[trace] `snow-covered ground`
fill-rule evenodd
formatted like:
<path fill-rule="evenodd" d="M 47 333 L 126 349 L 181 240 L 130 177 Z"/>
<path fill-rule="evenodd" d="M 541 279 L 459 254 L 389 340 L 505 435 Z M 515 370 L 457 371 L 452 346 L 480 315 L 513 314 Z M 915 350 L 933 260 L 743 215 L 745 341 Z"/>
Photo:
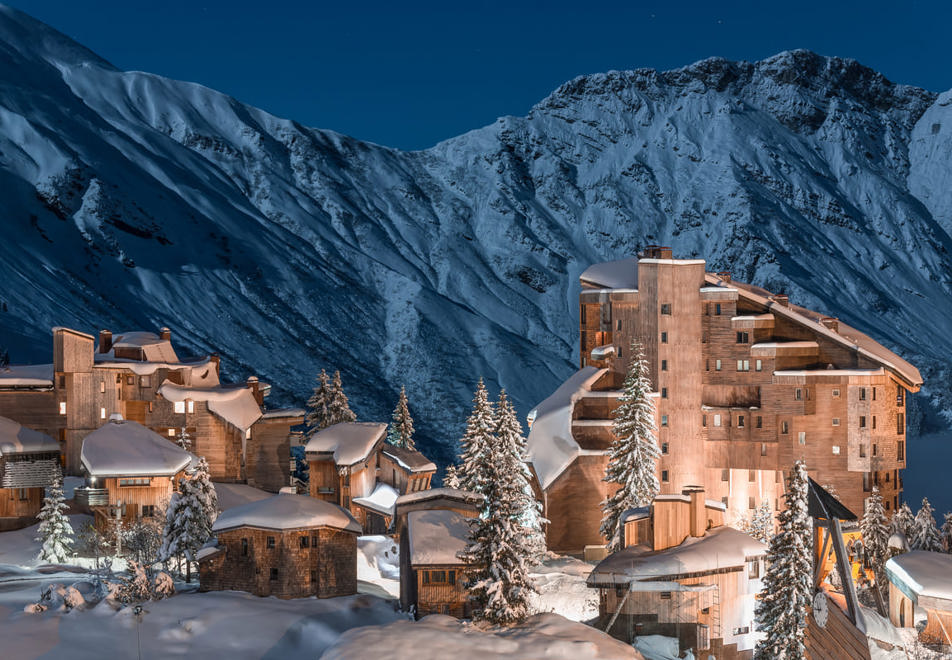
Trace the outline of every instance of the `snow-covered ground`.
<path fill-rule="evenodd" d="M 357 574 L 361 590 L 383 596 L 383 594 L 367 588 L 366 585 L 375 585 L 388 595 L 394 598 L 399 598 L 399 577 L 400 573 L 399 558 L 399 546 L 388 536 L 363 536 L 358 538 Z"/>
<path fill-rule="evenodd" d="M 572 621 L 581 622 L 590 622 L 598 616 L 598 591 L 586 586 L 585 581 L 594 565 L 574 558 L 556 555 L 550 555 L 542 564 L 533 568 L 530 574 L 539 593 L 532 598 L 532 608 L 536 613 L 553 612 L 559 614 Z"/>

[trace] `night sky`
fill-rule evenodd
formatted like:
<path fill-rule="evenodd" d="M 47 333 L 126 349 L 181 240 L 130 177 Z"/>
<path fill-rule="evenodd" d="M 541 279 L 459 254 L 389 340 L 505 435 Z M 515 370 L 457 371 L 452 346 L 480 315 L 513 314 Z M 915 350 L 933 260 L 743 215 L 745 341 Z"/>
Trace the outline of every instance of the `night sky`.
<path fill-rule="evenodd" d="M 942 92 L 952 86 L 952 51 L 948 49 L 952 2 L 763 2 L 538 2 L 395 2 L 185 1 L 140 2 L 136 0 L 14 0 L 11 4 L 67 34 L 122 69 L 147 71 L 174 78 L 199 82 L 283 117 L 394 147 L 417 149 L 487 124 L 503 114 L 522 115 L 564 81 L 581 74 L 639 67 L 676 68 L 713 55 L 754 61 L 788 49 L 807 48 L 823 54 L 855 58 L 893 80 Z"/>

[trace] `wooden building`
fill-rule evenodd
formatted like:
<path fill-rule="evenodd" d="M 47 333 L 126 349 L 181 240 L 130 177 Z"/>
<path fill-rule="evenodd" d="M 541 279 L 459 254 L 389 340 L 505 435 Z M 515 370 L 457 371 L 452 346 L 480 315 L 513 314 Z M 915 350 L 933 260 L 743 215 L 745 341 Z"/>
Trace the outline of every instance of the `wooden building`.
<path fill-rule="evenodd" d="M 59 444 L 48 435 L 35 431 L 4 417 L 0 417 L 0 532 L 21 528 L 34 524 L 41 509 L 46 486 L 51 484 L 60 471 Z"/>
<path fill-rule="evenodd" d="M 152 518 L 161 514 L 168 503 L 178 480 L 192 464 L 196 457 L 164 437 L 136 422 L 122 419 L 115 414 L 106 425 L 88 434 L 83 441 L 81 459 L 87 483 L 74 491 L 76 503 L 87 508 L 94 514 L 94 523 L 100 531 L 108 530 L 112 521 L 120 519 L 128 523 L 140 518 Z"/>
<path fill-rule="evenodd" d="M 902 628 L 922 627 L 919 638 L 924 643 L 952 646 L 952 558 L 949 554 L 924 551 L 912 551 L 891 558 L 887 561 L 885 570 L 889 583 L 889 618 L 893 625 Z M 926 619 L 923 627 L 919 619 L 923 613 Z"/>
<path fill-rule="evenodd" d="M 303 495 L 282 494 L 232 508 L 222 513 L 212 527 L 217 539 L 212 546 L 202 549 L 198 555 L 201 591 L 242 590 L 261 596 L 275 596 L 281 598 L 317 597 L 326 598 L 356 594 L 357 588 L 357 537 L 361 532 L 361 527 L 348 511 L 334 504 Z"/>
<path fill-rule="evenodd" d="M 632 339 L 644 345 L 654 391 L 661 458 L 657 469 L 662 493 L 679 493 L 688 485 L 703 485 L 710 497 L 727 504 L 726 521 L 734 524 L 750 516 L 763 501 L 779 509 L 785 471 L 802 458 L 819 484 L 833 487 L 847 506 L 857 511 L 875 484 L 890 510 L 900 503 L 906 455 L 905 408 L 907 393 L 918 391 L 922 381 L 917 369 L 864 334 L 838 320 L 793 304 L 786 296 L 733 280 L 728 273 L 706 273 L 704 261 L 674 259 L 669 248 L 649 247 L 641 257 L 594 265 L 582 274 L 580 300 L 580 370 L 530 413 L 529 454 L 548 525 L 546 539 L 551 550 L 576 553 L 605 541 L 599 534 L 600 504 L 611 487 L 602 481 L 611 443 L 613 410 L 618 406 Z"/>
<path fill-rule="evenodd" d="M 626 522 L 625 538 L 629 545 L 600 562 L 588 577 L 588 585 L 599 590 L 600 617 L 597 627 L 628 643 L 638 635 L 662 635 L 679 638 L 681 650 L 691 649 L 697 658 L 712 655 L 720 660 L 750 659 L 755 644 L 754 603 L 760 589 L 767 546 L 743 533 L 718 523 L 724 511 L 723 503 L 705 499 L 703 489 L 691 489 L 680 495 L 660 495 L 645 516 L 636 509 Z"/>
<path fill-rule="evenodd" d="M 290 481 L 286 471 L 290 454 L 285 442 L 302 415 L 278 412 L 262 420 L 263 400 L 271 388 L 253 377 L 241 385 L 227 385 L 220 382 L 218 355 L 180 360 L 171 343 L 171 332 L 163 327 L 158 333 L 101 331 L 97 340 L 93 336 L 67 328 L 53 328 L 53 363 L 0 370 L 0 414 L 58 439 L 68 474 L 81 473 L 80 451 L 86 435 L 105 424 L 113 413 L 144 425 L 166 437 L 176 437 L 184 427 L 192 438 L 192 450 L 207 459 L 213 480 L 231 482 L 249 481 L 275 491 Z"/>

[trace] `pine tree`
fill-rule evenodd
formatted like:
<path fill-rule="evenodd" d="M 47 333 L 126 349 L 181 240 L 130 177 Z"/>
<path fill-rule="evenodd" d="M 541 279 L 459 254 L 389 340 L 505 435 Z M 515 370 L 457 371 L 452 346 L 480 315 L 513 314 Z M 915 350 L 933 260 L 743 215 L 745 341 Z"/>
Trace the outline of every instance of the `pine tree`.
<path fill-rule="evenodd" d="M 38 528 L 36 541 L 42 544 L 38 560 L 50 563 L 61 563 L 70 558 L 73 545 L 74 532 L 68 518 L 64 513 L 68 507 L 65 502 L 63 490 L 62 474 L 58 472 L 54 478 L 53 483 L 47 488 L 42 507 L 38 517 L 41 522 Z"/>
<path fill-rule="evenodd" d="M 461 463 L 458 470 L 459 488 L 485 495 L 490 449 L 494 439 L 494 412 L 482 379 L 480 379 L 474 395 L 472 411 L 467 421 L 467 427 L 461 442 Z"/>
<path fill-rule="evenodd" d="M 447 488 L 456 489 L 460 489 L 460 480 L 457 471 L 457 467 L 454 463 L 447 466 L 443 481 L 443 487 Z"/>
<path fill-rule="evenodd" d="M 308 434 L 318 431 L 330 425 L 330 414 L 329 407 L 332 394 L 328 376 L 323 368 L 317 379 L 318 383 L 315 387 L 312 394 L 307 403 L 307 407 L 308 411 L 305 420 Z"/>
<path fill-rule="evenodd" d="M 791 474 L 785 499 L 787 508 L 778 515 L 779 530 L 770 542 L 767 557 L 767 568 L 763 581 L 763 587 L 755 608 L 755 616 L 758 630 L 766 634 L 756 645 L 754 657 L 760 660 L 799 660 L 805 657 L 805 644 L 806 610 L 812 599 L 812 545 L 813 527 L 808 512 L 808 482 L 807 471 L 802 461 L 797 461 Z"/>
<path fill-rule="evenodd" d="M 414 432 L 413 421 L 408 408 L 408 403 L 405 389 L 402 385 L 398 401 L 392 415 L 392 422 L 388 430 L 387 442 L 392 445 L 412 450 L 416 448 L 412 437 Z"/>
<path fill-rule="evenodd" d="M 901 533 L 905 536 L 907 541 L 911 542 L 914 530 L 915 520 L 910 508 L 906 502 L 903 502 L 901 506 L 894 513 L 891 524 L 891 533 Z"/>
<path fill-rule="evenodd" d="M 915 522 L 913 530 L 913 536 L 910 542 L 910 547 L 914 550 L 922 550 L 936 552 L 942 552 L 942 540 L 933 515 L 933 510 L 927 498 L 923 497 L 922 504 L 915 518 Z"/>
<path fill-rule="evenodd" d="M 197 552 L 212 535 L 212 526 L 217 516 L 217 495 L 210 480 L 207 463 L 202 456 L 196 471 L 188 478 L 180 480 L 178 491 L 173 494 L 168 506 L 160 556 L 164 562 L 173 558 L 186 559 L 186 580 L 190 582 L 191 572 L 191 562 L 195 561 Z"/>
<path fill-rule="evenodd" d="M 191 436 L 188 431 L 185 427 L 181 427 L 180 431 L 176 439 L 176 444 L 186 451 L 191 451 L 192 444 L 192 440 Z"/>
<path fill-rule="evenodd" d="M 523 620 L 529 614 L 529 600 L 535 589 L 529 575 L 528 565 L 535 552 L 531 531 L 525 524 L 525 493 L 522 461 L 514 427 L 511 419 L 516 417 L 503 393 L 500 405 L 504 411 L 499 415 L 497 433 L 490 434 L 482 488 L 486 499 L 486 508 L 483 515 L 470 521 L 470 543 L 460 557 L 473 566 L 467 585 L 476 607 L 475 617 L 496 624 L 509 624 Z"/>
<path fill-rule="evenodd" d="M 350 422 L 355 422 L 357 418 L 350 408 L 347 396 L 344 392 L 339 371 L 335 371 L 331 386 L 330 392 L 331 396 L 328 403 L 328 416 L 329 414 L 328 426 L 339 423 Z"/>
<path fill-rule="evenodd" d="M 944 520 L 941 530 L 941 534 L 943 542 L 944 552 L 952 554 L 952 513 L 945 513 Z"/>
<path fill-rule="evenodd" d="M 861 521 L 860 526 L 865 554 L 870 567 L 874 574 L 877 587 L 881 590 L 886 586 L 886 580 L 884 570 L 885 563 L 888 558 L 888 541 L 890 533 L 888 522 L 883 505 L 883 501 L 878 488 L 874 486 L 870 497 L 865 500 L 864 515 Z"/>
<path fill-rule="evenodd" d="M 741 528 L 746 533 L 752 537 L 765 543 L 768 543 L 774 534 L 774 519 L 773 512 L 767 499 L 764 499 L 750 519 L 743 522 Z"/>
<path fill-rule="evenodd" d="M 660 484 L 656 475 L 656 468 L 660 453 L 656 440 L 655 405 L 649 397 L 651 390 L 648 367 L 643 348 L 639 342 L 633 341 L 631 345 L 631 356 L 620 405 L 615 412 L 613 431 L 615 437 L 610 448 L 610 456 L 603 481 L 620 485 L 619 489 L 602 504 L 603 515 L 600 532 L 608 541 L 608 550 L 613 553 L 621 548 L 621 517 L 628 510 L 635 507 L 648 506 L 660 490 Z"/>

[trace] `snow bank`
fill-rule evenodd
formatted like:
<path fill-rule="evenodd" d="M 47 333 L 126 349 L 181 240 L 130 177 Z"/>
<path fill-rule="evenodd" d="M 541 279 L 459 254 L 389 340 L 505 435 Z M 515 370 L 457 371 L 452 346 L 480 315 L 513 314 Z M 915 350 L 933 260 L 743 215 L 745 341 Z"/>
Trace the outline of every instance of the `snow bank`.
<path fill-rule="evenodd" d="M 338 465 L 349 466 L 366 459 L 373 447 L 386 433 L 387 425 L 382 423 L 352 422 L 345 422 L 330 426 L 312 435 L 306 446 L 306 452 L 325 453 L 333 453 L 334 460 Z"/>
<path fill-rule="evenodd" d="M 572 621 L 587 622 L 596 619 L 599 613 L 598 591 L 587 587 L 586 580 L 594 565 L 572 557 L 551 554 L 541 564 L 531 568 L 530 576 L 538 592 L 530 596 L 531 611 L 535 613 L 552 612 Z"/>
<path fill-rule="evenodd" d="M 172 442 L 140 424 L 132 421 L 113 420 L 85 437 L 81 452 L 82 464 L 92 477 L 147 475 L 156 476 L 172 476 L 189 465 L 195 457 Z"/>
<path fill-rule="evenodd" d="M 378 586 L 391 597 L 398 598 L 400 592 L 399 579 L 400 575 L 399 556 L 399 546 L 391 537 L 382 535 L 358 536 L 357 577 L 359 582 L 364 582 Z"/>
<path fill-rule="evenodd" d="M 281 494 L 235 507 L 223 512 L 214 523 L 212 531 L 217 532 L 244 526 L 282 530 L 327 526 L 360 534 L 362 528 L 348 511 L 334 504 L 304 495 Z"/>
<path fill-rule="evenodd" d="M 368 658 L 415 659 L 423 657 L 436 658 L 479 658 L 483 660 L 498 658 L 529 660 L 542 659 L 587 660 L 639 659 L 643 657 L 631 647 L 591 627 L 570 621 L 556 614 L 540 614 L 529 618 L 524 624 L 510 628 L 483 630 L 471 624 L 444 615 L 429 615 L 418 622 L 400 621 L 384 626 L 357 628 L 346 633 L 322 656 L 322 660 L 364 660 Z"/>
<path fill-rule="evenodd" d="M 51 437 L 45 434 L 23 426 L 17 422 L 4 417 L 0 417 L 0 455 L 27 453 L 59 452 L 59 443 Z"/>

